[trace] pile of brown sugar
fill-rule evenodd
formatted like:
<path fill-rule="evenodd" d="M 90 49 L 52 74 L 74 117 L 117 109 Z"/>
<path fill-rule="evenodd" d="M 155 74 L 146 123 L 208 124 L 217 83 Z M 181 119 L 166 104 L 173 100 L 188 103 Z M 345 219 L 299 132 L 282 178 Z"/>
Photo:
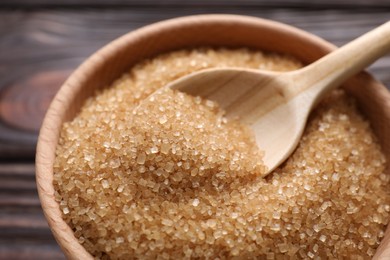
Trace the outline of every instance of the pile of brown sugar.
<path fill-rule="evenodd" d="M 77 118 L 63 125 L 54 168 L 56 195 L 65 219 L 82 245 L 95 257 L 103 259 L 158 258 L 162 259 L 207 258 L 214 259 L 239 258 L 282 259 L 291 258 L 322 259 L 330 258 L 367 259 L 372 257 L 384 234 L 390 211 L 389 176 L 384 174 L 385 158 L 367 121 L 359 114 L 354 101 L 341 91 L 336 91 L 327 97 L 312 114 L 298 148 L 286 163 L 264 179 L 265 169 L 261 160 L 263 154 L 257 147 L 249 129 L 236 121 L 227 121 L 216 103 L 172 91 L 161 91 L 154 99 L 148 98 L 150 94 L 178 77 L 203 68 L 228 66 L 256 68 L 282 71 L 297 69 L 302 65 L 290 57 L 243 49 L 232 50 L 203 48 L 173 52 L 142 62 L 105 90 L 87 101 Z M 134 110 L 141 101 L 143 106 Z"/>

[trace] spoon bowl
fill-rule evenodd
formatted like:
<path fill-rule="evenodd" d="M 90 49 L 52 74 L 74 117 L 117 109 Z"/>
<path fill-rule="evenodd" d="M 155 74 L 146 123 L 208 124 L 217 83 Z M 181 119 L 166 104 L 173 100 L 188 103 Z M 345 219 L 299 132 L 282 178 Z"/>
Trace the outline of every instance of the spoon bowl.
<path fill-rule="evenodd" d="M 328 92 L 390 51 L 390 21 L 329 54 L 312 64 L 299 70 L 283 73 L 237 68 L 208 69 L 185 76 L 165 86 L 195 96 L 199 96 L 216 102 L 225 110 L 227 118 L 238 119 L 252 128 L 259 148 L 266 152 L 263 160 L 269 173 L 286 160 L 295 149 L 303 132 L 309 113 L 313 108 Z"/>

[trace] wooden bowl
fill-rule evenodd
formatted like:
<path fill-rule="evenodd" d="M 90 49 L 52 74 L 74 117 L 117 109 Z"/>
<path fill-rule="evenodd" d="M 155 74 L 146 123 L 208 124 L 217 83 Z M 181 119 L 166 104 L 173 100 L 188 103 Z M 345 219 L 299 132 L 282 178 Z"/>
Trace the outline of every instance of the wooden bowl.
<path fill-rule="evenodd" d="M 146 58 L 152 57 L 158 54 L 178 49 L 202 46 L 248 47 L 268 51 L 290 54 L 305 63 L 310 63 L 333 50 L 335 46 L 313 35 L 295 28 L 276 22 L 250 17 L 231 15 L 201 15 L 178 18 L 153 24 L 127 34 L 109 44 L 94 54 L 75 71 L 64 84 L 55 97 L 46 115 L 41 129 L 37 147 L 36 162 L 37 183 L 40 200 L 47 220 L 56 239 L 67 257 L 73 259 L 92 259 L 91 255 L 78 242 L 71 229 L 62 218 L 60 208 L 54 197 L 53 176 L 53 163 L 62 123 L 73 119 L 77 114 L 86 99 L 94 94 L 95 90 L 107 86 L 136 63 Z M 348 93 L 356 98 L 362 112 L 366 115 L 379 139 L 384 152 L 390 163 L 390 94 L 384 86 L 366 73 L 362 73 L 347 82 L 344 87 Z M 390 259 L 390 232 L 388 227 L 385 236 L 374 258 L 379 259 Z"/>

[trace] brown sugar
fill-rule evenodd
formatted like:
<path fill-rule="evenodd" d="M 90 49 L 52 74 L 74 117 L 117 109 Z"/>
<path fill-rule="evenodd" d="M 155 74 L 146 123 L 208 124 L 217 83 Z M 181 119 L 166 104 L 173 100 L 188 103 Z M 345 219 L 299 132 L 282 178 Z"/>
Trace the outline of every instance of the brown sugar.
<path fill-rule="evenodd" d="M 107 89 L 88 100 L 77 117 L 63 126 L 54 168 L 56 195 L 65 219 L 82 245 L 96 258 L 105 259 L 157 258 L 162 259 L 204 258 L 273 259 L 325 259 L 329 258 L 370 259 L 381 241 L 388 222 L 390 209 L 389 176 L 384 174 L 385 158 L 367 121 L 359 114 L 354 101 L 341 90 L 335 91 L 324 100 L 312 114 L 298 148 L 288 160 L 270 175 L 264 178 L 265 169 L 261 160 L 263 154 L 257 147 L 249 129 L 235 121 L 227 121 L 216 103 L 169 90 L 161 91 L 151 99 L 148 95 L 177 78 L 197 70 L 212 67 L 244 67 L 283 71 L 297 69 L 303 65 L 290 57 L 244 49 L 204 49 L 185 50 L 164 54 L 136 65 Z M 143 105 L 135 109 L 141 101 Z"/>

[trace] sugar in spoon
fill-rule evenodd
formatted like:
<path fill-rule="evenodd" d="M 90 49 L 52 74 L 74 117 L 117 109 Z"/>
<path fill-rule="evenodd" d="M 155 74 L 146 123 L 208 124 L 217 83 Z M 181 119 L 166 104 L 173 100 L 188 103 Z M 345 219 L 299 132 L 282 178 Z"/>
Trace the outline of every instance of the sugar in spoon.
<path fill-rule="evenodd" d="M 264 163 L 268 169 L 268 173 L 284 162 L 297 146 L 304 129 L 309 113 L 318 102 L 328 93 L 346 80 L 366 67 L 376 60 L 390 51 L 390 21 L 373 30 L 325 56 L 313 63 L 301 69 L 289 72 L 272 72 L 259 70 L 238 68 L 221 68 L 209 69 L 196 72 L 169 83 L 166 87 L 178 90 L 194 96 L 199 96 L 217 102 L 226 112 L 226 118 L 237 118 L 242 122 L 249 125 L 253 130 L 257 145 L 265 152 Z"/>

